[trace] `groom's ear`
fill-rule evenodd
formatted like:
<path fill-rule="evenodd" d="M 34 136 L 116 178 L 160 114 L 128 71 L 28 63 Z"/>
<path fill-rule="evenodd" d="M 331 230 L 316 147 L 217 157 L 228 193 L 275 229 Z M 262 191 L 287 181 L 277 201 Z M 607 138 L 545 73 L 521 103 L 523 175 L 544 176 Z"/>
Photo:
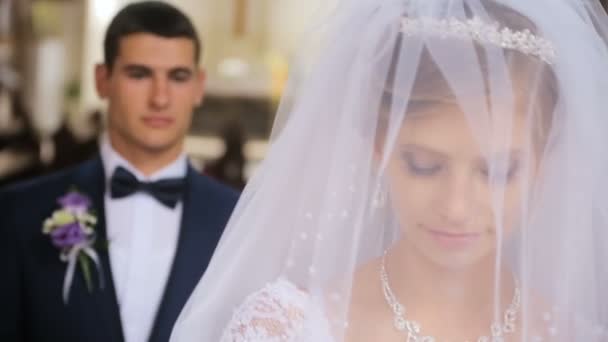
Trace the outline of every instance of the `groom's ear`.
<path fill-rule="evenodd" d="M 100 63 L 95 66 L 95 83 L 97 92 L 101 99 L 106 99 L 109 94 L 109 85 L 110 79 L 109 81 L 111 71 L 108 66 L 104 63 Z"/>

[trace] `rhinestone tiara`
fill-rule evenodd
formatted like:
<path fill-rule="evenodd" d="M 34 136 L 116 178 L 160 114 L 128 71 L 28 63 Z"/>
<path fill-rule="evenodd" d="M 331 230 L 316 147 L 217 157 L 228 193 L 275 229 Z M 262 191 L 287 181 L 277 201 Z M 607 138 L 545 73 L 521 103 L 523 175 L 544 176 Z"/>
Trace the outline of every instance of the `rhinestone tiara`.
<path fill-rule="evenodd" d="M 539 58 L 550 65 L 554 62 L 556 53 L 552 42 L 544 38 L 536 36 L 528 30 L 516 31 L 506 27 L 501 28 L 498 23 L 490 24 L 485 22 L 478 17 L 466 20 L 453 18 L 445 19 L 439 19 L 428 17 L 413 18 L 405 17 L 401 17 L 401 32 L 408 36 L 412 36 L 424 34 L 444 38 L 471 39 L 479 43 L 489 43 L 505 49 L 513 50 Z"/>

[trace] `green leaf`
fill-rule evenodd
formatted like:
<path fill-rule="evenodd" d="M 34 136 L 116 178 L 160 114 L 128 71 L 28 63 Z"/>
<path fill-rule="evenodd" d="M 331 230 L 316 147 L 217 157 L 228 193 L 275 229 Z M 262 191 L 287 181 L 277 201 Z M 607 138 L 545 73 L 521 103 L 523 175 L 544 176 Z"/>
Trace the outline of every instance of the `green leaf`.
<path fill-rule="evenodd" d="M 109 250 L 110 242 L 109 240 L 105 239 L 104 240 L 98 239 L 95 243 L 95 248 L 97 249 L 106 251 Z"/>
<path fill-rule="evenodd" d="M 91 214 L 85 213 L 86 214 L 82 215 L 81 219 L 87 224 L 95 225 L 97 222 L 97 218 Z"/>
<path fill-rule="evenodd" d="M 81 253 L 78 258 L 82 269 L 86 284 L 87 288 L 90 294 L 93 290 L 92 283 L 90 266 L 89 261 L 87 257 L 84 253 Z"/>

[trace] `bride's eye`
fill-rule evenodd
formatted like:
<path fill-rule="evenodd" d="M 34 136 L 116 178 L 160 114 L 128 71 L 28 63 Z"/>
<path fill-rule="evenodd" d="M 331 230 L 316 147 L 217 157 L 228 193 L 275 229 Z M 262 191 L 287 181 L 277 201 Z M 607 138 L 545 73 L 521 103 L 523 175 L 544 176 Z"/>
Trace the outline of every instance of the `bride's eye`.
<path fill-rule="evenodd" d="M 437 174 L 442 168 L 442 163 L 428 158 L 423 158 L 417 157 L 413 154 L 409 152 L 404 152 L 403 156 L 406 166 L 409 172 L 415 175 L 420 176 L 431 176 Z"/>
<path fill-rule="evenodd" d="M 506 184 L 510 182 L 517 176 L 520 166 L 518 161 L 512 161 L 504 165 L 497 165 L 493 171 L 492 183 L 499 184 Z M 490 177 L 489 167 L 485 164 L 480 171 L 483 176 L 489 181 Z"/>

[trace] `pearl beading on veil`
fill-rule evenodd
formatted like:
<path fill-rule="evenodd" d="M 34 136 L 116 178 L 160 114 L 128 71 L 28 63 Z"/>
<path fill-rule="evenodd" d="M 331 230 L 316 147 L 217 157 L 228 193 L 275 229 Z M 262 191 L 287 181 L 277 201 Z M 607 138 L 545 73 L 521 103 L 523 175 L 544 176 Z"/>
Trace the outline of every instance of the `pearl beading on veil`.
<path fill-rule="evenodd" d="M 422 17 L 416 18 L 402 17 L 400 23 L 401 32 L 408 36 L 428 35 L 443 38 L 470 39 L 479 43 L 488 43 L 506 49 L 514 50 L 532 56 L 539 58 L 548 64 L 552 66 L 556 56 L 555 49 L 551 41 L 535 35 L 528 30 L 517 31 L 506 27 L 500 28 L 498 23 L 491 24 L 484 22 L 480 17 L 475 17 L 471 19 L 465 20 L 454 18 L 442 19 L 438 19 L 430 17 Z"/>

